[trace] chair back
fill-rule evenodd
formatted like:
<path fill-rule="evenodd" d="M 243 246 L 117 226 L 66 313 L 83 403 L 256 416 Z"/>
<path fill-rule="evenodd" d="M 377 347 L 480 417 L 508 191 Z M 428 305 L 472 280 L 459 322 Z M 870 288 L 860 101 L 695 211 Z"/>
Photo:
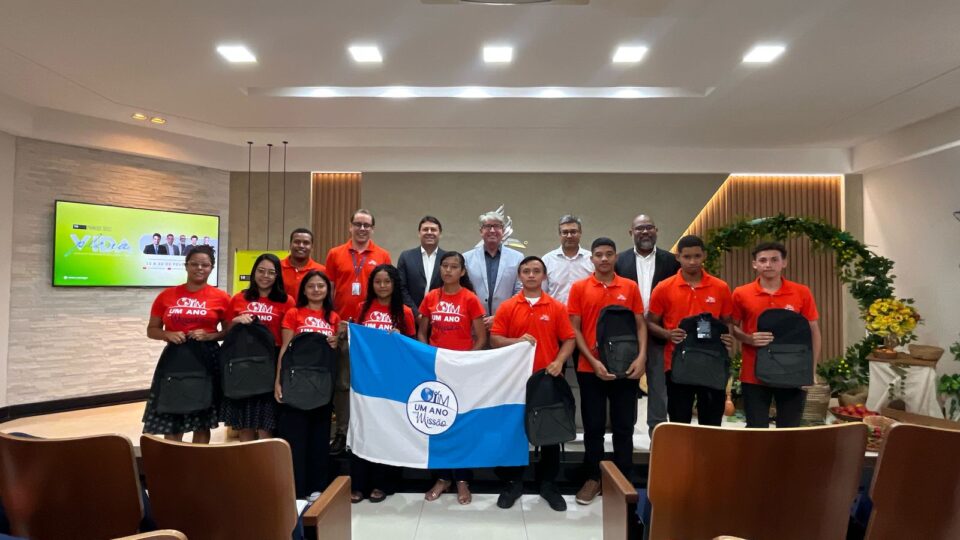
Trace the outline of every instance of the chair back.
<path fill-rule="evenodd" d="M 781 540 L 845 537 L 851 505 L 857 493 L 867 436 L 866 430 L 860 423 L 810 428 L 780 429 L 729 429 L 679 424 L 661 424 L 655 430 L 651 452 L 648 486 L 648 495 L 652 505 L 650 539 L 712 538 L 719 535 L 734 535 L 749 539 L 774 538 Z"/>
<path fill-rule="evenodd" d="M 873 508 L 866 535 L 866 539 L 907 538 L 921 538 L 928 540 L 960 538 L 960 431 L 905 424 L 892 426 L 886 436 L 878 459 L 870 492 Z"/>
<path fill-rule="evenodd" d="M 107 435 L 62 439 L 43 439 L 0 434 L 0 492 L 5 510 L 10 521 L 12 534 L 37 540 L 73 538 L 111 538 L 134 534 L 138 531 L 142 515 L 141 492 L 132 443 L 121 435 Z"/>
<path fill-rule="evenodd" d="M 259 539 L 290 538 L 297 521 L 291 453 L 287 442 L 277 439 L 210 445 L 199 445 L 168 441 L 145 434 L 141 439 L 142 464 L 154 518 L 159 527 L 175 529 L 182 532 L 188 537 L 208 540 L 229 539 Z"/>

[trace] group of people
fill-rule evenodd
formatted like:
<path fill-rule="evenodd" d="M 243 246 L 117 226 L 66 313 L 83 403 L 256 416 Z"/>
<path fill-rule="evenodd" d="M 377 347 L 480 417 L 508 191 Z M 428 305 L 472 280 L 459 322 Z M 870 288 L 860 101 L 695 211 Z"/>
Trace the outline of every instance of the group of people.
<path fill-rule="evenodd" d="M 322 333 L 339 353 L 336 389 L 332 404 L 305 412 L 284 405 L 279 380 L 274 394 L 238 400 L 222 399 L 208 410 L 181 416 L 156 412 L 156 379 L 144 413 L 145 431 L 180 440 L 190 430 L 196 443 L 209 442 L 210 430 L 222 421 L 238 430 L 242 441 L 279 435 L 290 443 L 297 494 L 300 498 L 327 487 L 328 454 L 344 452 L 349 415 L 349 352 L 345 344 L 347 321 L 402 334 L 440 348 L 466 350 L 504 347 L 524 340 L 536 346 L 533 370 L 563 377 L 568 358 L 573 360 L 580 392 L 586 480 L 576 496 L 577 504 L 590 504 L 600 493 L 600 464 L 609 409 L 615 463 L 627 476 L 631 467 L 640 376 L 646 373 L 648 429 L 666 421 L 690 423 L 696 403 L 698 424 L 721 425 L 725 391 L 672 381 L 672 351 L 687 335 L 678 325 L 682 319 L 707 313 L 726 324 L 725 345 L 743 344 L 742 381 L 747 427 L 768 427 L 771 400 L 777 400 L 777 427 L 799 426 L 803 397 L 801 388 L 775 388 L 762 384 L 754 374 L 756 350 L 777 339 L 772 333 L 756 331 L 760 313 L 772 307 L 796 311 L 810 323 L 815 363 L 819 358 L 820 340 L 817 309 L 808 287 L 783 278 L 788 256 L 784 245 L 773 242 L 758 244 L 751 255 L 758 279 L 734 289 L 704 269 L 704 241 L 693 235 L 679 239 L 676 255 L 657 246 L 657 227 L 650 215 L 638 214 L 628 229 L 634 245 L 618 253 L 614 239 L 598 237 L 586 249 L 581 245 L 582 221 L 569 214 L 558 220 L 560 246 L 542 257 L 525 255 L 504 245 L 504 217 L 496 211 L 479 216 L 480 245 L 463 253 L 441 249 L 442 225 L 436 217 L 424 216 L 418 224 L 419 246 L 402 252 L 395 267 L 388 252 L 374 243 L 375 217 L 362 208 L 352 215 L 347 242 L 330 249 L 324 265 L 312 259 L 313 233 L 303 228 L 291 232 L 289 256 L 282 260 L 270 254 L 260 255 L 254 264 L 249 288 L 233 296 L 206 284 L 216 259 L 210 246 L 197 246 L 186 254 L 187 283 L 162 291 L 153 304 L 147 332 L 150 338 L 178 344 L 190 339 L 208 344 L 213 359 L 217 343 L 233 325 L 260 322 L 273 332 L 280 362 L 293 336 L 306 332 Z M 639 352 L 621 378 L 607 371 L 597 347 L 597 323 L 605 307 L 617 305 L 633 313 Z M 396 488 L 400 470 L 352 456 L 353 500 L 381 501 Z M 560 445 L 543 446 L 534 472 L 540 495 L 558 512 L 567 507 L 555 483 L 560 463 Z M 471 470 L 438 470 L 425 498 L 431 501 L 455 487 L 459 503 L 470 504 Z M 523 492 L 523 467 L 501 467 L 495 472 L 506 482 L 496 504 L 510 509 Z"/>
<path fill-rule="evenodd" d="M 184 234 L 179 235 L 179 242 L 177 242 L 175 236 L 171 233 L 167 234 L 165 243 L 161 243 L 162 237 L 160 233 L 153 233 L 150 243 L 143 246 L 143 254 L 154 255 L 183 256 L 188 255 L 190 251 L 198 246 L 199 236 L 191 234 L 189 244 L 187 238 Z M 204 236 L 202 244 L 199 245 L 210 246 L 210 236 Z"/>

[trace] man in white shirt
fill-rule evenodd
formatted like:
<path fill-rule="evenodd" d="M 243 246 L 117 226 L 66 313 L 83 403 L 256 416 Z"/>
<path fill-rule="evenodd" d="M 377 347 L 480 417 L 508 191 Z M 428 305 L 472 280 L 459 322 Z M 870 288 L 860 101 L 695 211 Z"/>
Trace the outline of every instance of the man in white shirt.
<path fill-rule="evenodd" d="M 407 250 L 401 253 L 397 265 L 400 277 L 400 284 L 405 304 L 409 306 L 418 317 L 418 308 L 426 293 L 442 284 L 440 280 L 438 260 L 446 251 L 439 248 L 439 242 L 442 232 L 442 225 L 436 217 L 430 216 L 423 216 L 418 226 L 418 233 L 420 241 L 420 247 Z"/>
<path fill-rule="evenodd" d="M 575 282 L 590 276 L 594 271 L 590 251 L 581 247 L 580 243 L 582 232 L 582 222 L 579 217 L 569 214 L 562 216 L 559 222 L 560 247 L 549 252 L 542 257 L 546 267 L 547 277 L 542 288 L 553 298 L 566 305 L 571 285 Z"/>

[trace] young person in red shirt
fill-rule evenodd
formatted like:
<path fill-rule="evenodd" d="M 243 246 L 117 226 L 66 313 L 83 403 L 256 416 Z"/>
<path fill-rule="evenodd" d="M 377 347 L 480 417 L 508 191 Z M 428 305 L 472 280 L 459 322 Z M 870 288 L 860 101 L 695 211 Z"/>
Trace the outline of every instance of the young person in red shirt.
<path fill-rule="evenodd" d="M 418 331 L 418 340 L 436 347 L 462 351 L 485 349 L 487 341 L 487 331 L 484 323 L 485 311 L 479 299 L 473 291 L 473 285 L 467 275 L 463 255 L 455 250 L 443 253 L 439 261 L 442 286 L 427 293 L 418 309 L 421 315 Z M 473 476 L 473 471 L 468 469 L 438 470 L 435 485 L 424 495 L 427 501 L 434 501 L 456 481 L 459 504 L 468 505 L 473 499 L 468 485 Z"/>
<path fill-rule="evenodd" d="M 398 332 L 408 337 L 416 337 L 416 330 L 412 308 L 404 304 L 403 293 L 400 286 L 400 273 L 393 265 L 383 264 L 376 267 L 370 275 L 367 286 L 367 296 L 354 320 L 361 325 L 390 332 Z M 351 454 L 351 481 L 352 487 L 351 502 L 358 503 L 368 496 L 371 503 L 379 503 L 396 490 L 401 474 L 401 468 L 372 462 Z M 347 321 L 341 321 L 342 335 L 346 330 Z M 393 358 L 383 358 L 385 362 L 395 361 Z"/>
<path fill-rule="evenodd" d="M 576 344 L 576 335 L 570 322 L 566 307 L 543 291 L 542 286 L 547 277 L 546 266 L 538 256 L 528 256 L 521 261 L 518 267 L 518 273 L 522 286 L 521 292 L 503 302 L 497 310 L 491 330 L 491 345 L 496 348 L 508 346 L 524 341 L 536 347 L 533 371 L 543 370 L 555 377 L 561 376 L 566 361 L 571 355 Z M 555 482 L 560 463 L 560 444 L 541 446 L 540 458 L 536 468 L 535 477 L 539 485 L 539 493 L 555 511 L 566 511 L 566 504 Z M 509 482 L 499 496 L 497 506 L 506 509 L 512 507 L 523 492 L 522 478 L 525 467 L 500 467 L 497 472 Z"/>
<path fill-rule="evenodd" d="M 311 270 L 304 277 L 299 288 L 296 306 L 287 311 L 282 322 L 282 345 L 278 363 L 277 379 L 275 385 L 275 398 L 281 405 L 278 415 L 278 436 L 290 443 L 297 498 L 305 498 L 312 493 L 324 491 L 329 481 L 328 470 L 332 403 L 307 411 L 283 405 L 282 389 L 280 385 L 280 371 L 285 351 L 295 335 L 308 332 L 323 334 L 332 348 L 336 349 L 338 342 L 337 330 L 340 319 L 334 309 L 329 278 L 322 272 Z"/>
<path fill-rule="evenodd" d="M 281 261 L 282 277 L 285 290 L 290 297 L 296 299 L 301 281 L 309 270 L 318 270 L 322 272 L 326 272 L 325 266 L 312 259 L 310 255 L 312 250 L 313 242 L 313 233 L 307 228 L 297 228 L 290 233 L 289 255 Z"/>
<path fill-rule="evenodd" d="M 280 260 L 274 254 L 264 253 L 255 260 L 251 273 L 252 278 L 249 287 L 245 290 L 237 293 L 231 300 L 228 316 L 228 330 L 237 324 L 250 324 L 256 321 L 266 327 L 273 335 L 278 351 L 281 344 L 281 323 L 285 313 L 295 305 L 294 297 L 285 292 Z M 221 412 L 221 421 L 239 431 L 240 442 L 270 438 L 276 427 L 276 413 L 277 405 L 273 395 L 267 394 L 236 400 L 223 397 Z"/>
<path fill-rule="evenodd" d="M 197 246 L 185 258 L 187 283 L 166 289 L 159 294 L 152 305 L 147 331 L 148 338 L 181 345 L 189 339 L 206 343 L 208 369 L 215 374 L 217 370 L 216 354 L 218 347 L 217 341 L 222 339 L 230 298 L 227 293 L 207 284 L 208 279 L 215 267 L 215 256 L 210 246 Z M 185 432 L 193 431 L 193 443 L 209 443 L 211 429 L 218 425 L 218 403 L 214 403 L 209 409 L 189 414 L 158 413 L 156 409 L 159 392 L 159 378 L 155 372 L 143 417 L 145 433 L 163 434 L 166 439 L 181 441 Z"/>
<path fill-rule="evenodd" d="M 334 302 L 339 312 L 346 318 L 354 316 L 366 295 L 366 287 L 370 274 L 374 268 L 381 264 L 392 264 L 390 254 L 372 241 L 375 225 L 375 218 L 369 210 L 359 208 L 351 217 L 349 229 L 350 239 L 343 244 L 329 249 L 326 260 L 326 271 L 332 282 L 334 289 Z M 338 356 L 338 373 L 334 398 L 334 407 L 336 411 L 336 434 L 331 445 L 331 453 L 338 454 L 346 449 L 346 434 L 349 423 L 349 397 L 350 385 L 349 350 L 343 349 Z"/>
<path fill-rule="evenodd" d="M 742 352 L 741 383 L 747 427 L 758 428 L 769 428 L 769 410 L 771 401 L 775 400 L 777 412 L 776 428 L 798 427 L 802 416 L 803 402 L 803 392 L 801 388 L 774 388 L 762 384 L 755 375 L 756 349 L 768 345 L 776 339 L 771 332 L 757 332 L 757 321 L 762 312 L 768 309 L 786 309 L 797 312 L 809 321 L 815 366 L 819 361 L 821 350 L 821 336 L 818 311 L 809 287 L 783 278 L 783 272 L 787 267 L 787 251 L 784 245 L 778 242 L 766 242 L 756 246 L 752 253 L 754 270 L 759 274 L 757 280 L 737 288 L 733 293 L 733 317 L 735 325 L 732 330 L 736 338 L 743 343 Z"/>
<path fill-rule="evenodd" d="M 704 243 L 698 236 L 688 235 L 679 240 L 677 246 L 677 259 L 681 266 L 677 274 L 660 282 L 651 294 L 651 300 L 647 316 L 648 326 L 652 334 L 666 341 L 664 352 L 664 369 L 666 373 L 668 418 L 670 422 L 691 423 L 695 399 L 697 408 L 699 425 L 721 426 L 726 396 L 724 390 L 718 390 L 696 385 L 686 385 L 673 382 L 671 375 L 672 357 L 675 346 L 685 340 L 686 332 L 678 327 L 682 319 L 704 313 L 708 313 L 727 324 L 731 323 L 732 304 L 730 290 L 726 282 L 707 273 L 702 267 L 705 256 Z M 727 334 L 720 337 L 728 347 L 732 344 L 732 338 Z"/>
<path fill-rule="evenodd" d="M 645 368 L 647 341 L 647 329 L 643 316 L 644 309 L 637 282 L 616 275 L 614 269 L 617 256 L 615 241 L 602 237 L 594 240 L 591 246 L 591 260 L 596 268 L 592 276 L 572 284 L 567 306 L 580 354 L 576 374 L 580 389 L 580 400 L 584 431 L 584 465 L 588 477 L 576 496 L 576 502 L 583 505 L 590 504 L 600 493 L 600 475 L 599 464 L 604 454 L 603 442 L 606 423 L 608 401 L 613 438 L 614 461 L 628 479 L 632 468 L 633 434 L 637 410 L 638 380 Z M 597 337 L 597 326 L 602 309 L 610 304 L 623 306 L 633 311 L 636 321 L 639 354 L 626 370 L 626 378 L 618 379 L 608 371 L 598 358 Z"/>

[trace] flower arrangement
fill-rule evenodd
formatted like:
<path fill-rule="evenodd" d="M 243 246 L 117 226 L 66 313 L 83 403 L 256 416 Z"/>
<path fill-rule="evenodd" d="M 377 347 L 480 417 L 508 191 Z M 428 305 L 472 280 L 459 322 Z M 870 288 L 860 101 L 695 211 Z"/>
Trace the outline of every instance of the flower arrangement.
<path fill-rule="evenodd" d="M 870 333 L 884 338 L 886 349 L 893 350 L 904 341 L 910 341 L 914 337 L 912 333 L 921 319 L 920 315 L 912 306 L 910 300 L 900 300 L 890 297 L 875 300 L 863 314 L 866 330 Z"/>

